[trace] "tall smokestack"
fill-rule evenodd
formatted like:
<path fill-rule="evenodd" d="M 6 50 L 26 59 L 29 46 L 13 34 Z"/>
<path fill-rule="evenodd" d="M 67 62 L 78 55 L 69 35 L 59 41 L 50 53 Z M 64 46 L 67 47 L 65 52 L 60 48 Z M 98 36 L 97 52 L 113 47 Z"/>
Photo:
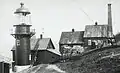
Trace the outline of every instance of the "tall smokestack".
<path fill-rule="evenodd" d="M 111 8 L 111 4 L 109 2 L 108 7 L 108 22 L 109 30 L 108 28 L 109 32 L 109 36 L 113 34 L 112 27 L 112 13 Z"/>
<path fill-rule="evenodd" d="M 111 4 L 108 4 L 108 25 L 111 26 L 112 26 L 112 17 L 111 8 Z"/>

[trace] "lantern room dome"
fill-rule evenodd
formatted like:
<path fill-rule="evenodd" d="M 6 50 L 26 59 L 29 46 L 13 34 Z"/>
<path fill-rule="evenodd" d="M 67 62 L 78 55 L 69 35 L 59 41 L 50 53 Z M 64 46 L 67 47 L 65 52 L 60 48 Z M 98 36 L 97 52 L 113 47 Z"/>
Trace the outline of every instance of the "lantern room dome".
<path fill-rule="evenodd" d="M 24 3 L 20 3 L 21 7 L 15 10 L 17 11 L 13 12 L 16 14 L 22 13 L 28 15 L 26 14 L 30 14 L 30 11 L 22 5 L 24 5 Z"/>

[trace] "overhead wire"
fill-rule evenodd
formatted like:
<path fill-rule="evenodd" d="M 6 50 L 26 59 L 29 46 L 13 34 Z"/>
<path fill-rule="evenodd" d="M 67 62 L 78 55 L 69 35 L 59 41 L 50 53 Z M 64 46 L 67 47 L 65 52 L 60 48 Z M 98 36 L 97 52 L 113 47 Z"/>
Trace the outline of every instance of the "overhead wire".
<path fill-rule="evenodd" d="M 87 12 L 84 11 L 82 7 L 79 7 L 80 10 L 86 15 L 88 19 L 94 23 L 93 19 L 89 16 Z M 73 1 L 78 4 L 78 2 L 76 2 L 73 0 L 71 1 Z"/>
<path fill-rule="evenodd" d="M 117 3 L 119 0 L 117 0 L 113 2 L 113 4 Z"/>
<path fill-rule="evenodd" d="M 89 13 L 86 13 L 82 8 L 78 8 L 88 17 L 88 19 L 94 23 L 93 19 L 91 19 L 91 17 L 87 14 Z"/>
<path fill-rule="evenodd" d="M 88 19 L 94 23 L 94 21 L 88 14 L 88 13 L 83 10 L 81 6 L 79 9 L 88 17 Z M 115 4 L 118 0 L 109 0 L 109 3 Z M 74 2 L 78 4 L 79 3 L 74 0 L 71 0 Z M 113 1 L 113 2 L 112 3 L 112 1 Z"/>
<path fill-rule="evenodd" d="M 118 2 L 120 0 L 109 0 L 109 3 L 114 4 Z"/>

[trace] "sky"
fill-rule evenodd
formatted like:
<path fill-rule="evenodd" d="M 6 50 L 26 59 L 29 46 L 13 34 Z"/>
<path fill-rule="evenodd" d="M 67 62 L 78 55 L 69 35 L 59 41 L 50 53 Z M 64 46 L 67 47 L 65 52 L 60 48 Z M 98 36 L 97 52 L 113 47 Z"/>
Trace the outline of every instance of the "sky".
<path fill-rule="evenodd" d="M 76 31 L 84 31 L 85 27 L 85 25 L 94 25 L 94 22 L 98 21 L 98 24 L 107 24 L 107 5 L 109 2 L 112 3 L 112 15 L 113 29 L 113 33 L 115 34 L 119 32 L 120 32 L 119 25 L 120 27 L 120 20 L 119 22 L 120 16 L 120 0 L 0 0 L 0 39 L 0 54 L 4 56 L 10 57 L 12 56 L 12 52 L 10 51 L 15 43 L 15 38 L 9 34 L 11 34 L 11 29 L 13 29 L 13 25 L 16 24 L 17 24 L 15 15 L 14 13 L 16 9 L 20 7 L 20 2 L 23 2 L 25 7 L 28 8 L 31 13 L 31 20 L 32 28 L 34 28 L 36 32 L 36 37 L 39 37 L 42 32 L 44 32 L 43 37 L 46 38 L 51 38 L 53 42 L 56 46 L 56 48 L 58 48 L 57 46 L 60 38 L 61 32 L 66 31 L 71 31 L 73 27 L 75 30 Z"/>

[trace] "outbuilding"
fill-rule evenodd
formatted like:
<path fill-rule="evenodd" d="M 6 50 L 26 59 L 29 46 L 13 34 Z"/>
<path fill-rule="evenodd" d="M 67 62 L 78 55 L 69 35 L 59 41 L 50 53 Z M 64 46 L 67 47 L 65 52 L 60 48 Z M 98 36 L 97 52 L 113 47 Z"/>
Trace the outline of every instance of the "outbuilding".
<path fill-rule="evenodd" d="M 49 63 L 53 63 L 59 60 L 61 55 L 58 51 L 56 51 L 55 47 L 51 39 L 52 38 L 44 38 L 43 39 L 42 34 L 40 38 L 31 38 L 31 44 L 30 42 L 31 46 L 31 52 L 30 56 L 31 64 L 33 65 L 37 65 L 42 63 L 43 64 Z M 13 52 L 13 61 L 15 61 L 14 57 L 15 55 L 15 47 L 13 47 L 11 51 Z"/>
<path fill-rule="evenodd" d="M 1 54 L 0 56 L 0 73 L 10 73 L 10 58 L 2 56 Z"/>

